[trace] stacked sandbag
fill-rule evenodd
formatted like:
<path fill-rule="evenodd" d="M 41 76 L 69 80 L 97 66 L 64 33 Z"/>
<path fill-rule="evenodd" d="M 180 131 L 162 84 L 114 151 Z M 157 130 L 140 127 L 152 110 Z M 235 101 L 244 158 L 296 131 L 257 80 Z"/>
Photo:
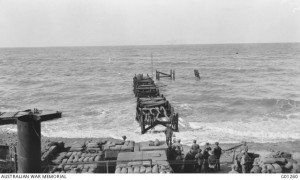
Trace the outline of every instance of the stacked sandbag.
<path fill-rule="evenodd" d="M 163 164 L 165 165 L 161 164 L 159 165 L 157 164 L 151 167 L 152 166 L 140 165 L 127 165 L 129 164 L 123 165 L 117 165 L 115 172 L 116 173 L 129 173 L 129 174 L 133 173 L 137 173 L 141 174 L 146 173 L 157 173 L 155 174 L 162 173 L 172 173 L 173 171 L 169 164 L 167 163 Z"/>
<path fill-rule="evenodd" d="M 103 151 L 109 150 L 111 146 L 112 147 L 116 145 L 115 143 L 111 141 L 108 141 L 103 145 L 102 146 Z"/>
<path fill-rule="evenodd" d="M 124 141 L 122 140 L 113 140 L 112 142 L 116 145 L 123 145 L 124 143 Z"/>
<path fill-rule="evenodd" d="M 108 149 L 110 150 L 115 151 L 121 151 L 122 146 L 120 145 L 114 145 L 116 146 L 112 146 Z"/>
<path fill-rule="evenodd" d="M 276 152 L 272 152 L 264 156 L 264 157 L 269 158 L 279 158 L 292 159 L 292 154 L 286 152 L 278 151 L 274 151 Z"/>
<path fill-rule="evenodd" d="M 86 151 L 90 153 L 99 153 L 97 152 L 101 151 L 100 145 L 97 143 L 90 142 L 86 144 Z"/>
<path fill-rule="evenodd" d="M 132 152 L 134 149 L 134 144 L 136 144 L 132 141 L 125 141 L 125 142 L 122 140 L 110 140 L 112 141 L 108 141 L 102 146 L 104 154 L 105 154 L 105 160 L 113 160 L 117 159 L 118 153 L 122 151 L 128 152 Z"/>
<path fill-rule="evenodd" d="M 52 160 L 54 156 L 58 151 L 58 147 L 55 145 L 51 146 L 50 147 L 46 152 L 44 152 L 41 158 L 42 163 L 43 162 L 46 161 L 46 162 L 51 160 L 51 158 Z"/>
<path fill-rule="evenodd" d="M 55 169 L 50 172 L 54 173 L 97 173 L 99 172 L 99 168 L 97 164 L 76 164 L 72 165 L 65 165 L 56 167 Z"/>
<path fill-rule="evenodd" d="M 67 152 L 61 152 L 57 154 L 56 154 L 53 159 L 52 162 L 52 163 L 56 164 L 60 164 L 65 157 L 65 154 L 66 156 Z"/>
<path fill-rule="evenodd" d="M 293 165 L 293 170 L 292 168 L 291 173 L 300 173 L 300 164 L 299 164 L 296 162 L 294 162 Z"/>
<path fill-rule="evenodd" d="M 97 171 L 98 170 L 95 168 L 95 164 L 97 168 L 97 163 L 96 162 L 103 160 L 103 155 L 102 151 L 97 152 L 99 153 L 78 152 L 74 151 L 73 152 L 69 151 L 71 152 L 65 152 L 59 153 L 55 159 L 52 161 L 56 164 L 60 164 L 57 167 L 58 170 L 63 171 L 67 173 L 77 173 L 83 171 L 83 173 L 93 173 Z M 79 163 L 91 163 L 89 164 L 77 164 Z M 94 167 L 91 170 L 90 167 Z M 80 171 L 78 169 L 79 167 Z"/>
<path fill-rule="evenodd" d="M 272 152 L 263 157 L 257 158 L 254 160 L 254 164 L 252 165 L 257 165 L 256 164 L 261 168 L 261 173 L 284 173 L 295 172 L 295 174 L 298 170 L 300 173 L 299 167 L 296 161 L 292 159 L 292 155 L 290 153 L 278 151 L 276 152 Z M 257 173 L 257 169 L 259 169 L 255 166 L 253 166 L 252 170 L 250 171 Z"/>
<path fill-rule="evenodd" d="M 85 147 L 85 143 L 83 142 L 74 142 L 74 144 L 73 142 L 69 151 L 74 152 L 72 151 L 80 152 L 78 151 L 83 151 L 84 147 Z"/>
<path fill-rule="evenodd" d="M 283 158 L 274 158 L 266 157 L 268 158 L 255 159 L 257 160 L 259 165 L 262 169 L 261 173 L 282 173 L 283 169 L 282 171 L 282 166 L 284 166 L 286 162 L 284 161 L 287 161 Z"/>
<path fill-rule="evenodd" d="M 122 146 L 126 143 L 122 140 L 109 140 L 111 141 L 107 141 L 102 147 L 103 147 L 103 151 L 108 150 L 120 151 Z M 127 144 L 128 146 L 128 143 Z"/>

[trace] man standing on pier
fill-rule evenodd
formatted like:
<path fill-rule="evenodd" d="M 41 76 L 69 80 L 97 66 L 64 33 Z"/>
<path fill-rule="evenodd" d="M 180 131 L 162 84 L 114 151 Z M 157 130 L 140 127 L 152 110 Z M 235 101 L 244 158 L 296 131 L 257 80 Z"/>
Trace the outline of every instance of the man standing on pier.
<path fill-rule="evenodd" d="M 171 125 L 167 125 L 166 128 L 165 132 L 166 138 L 166 144 L 170 147 L 172 145 L 172 141 L 173 131 L 171 127 Z"/>

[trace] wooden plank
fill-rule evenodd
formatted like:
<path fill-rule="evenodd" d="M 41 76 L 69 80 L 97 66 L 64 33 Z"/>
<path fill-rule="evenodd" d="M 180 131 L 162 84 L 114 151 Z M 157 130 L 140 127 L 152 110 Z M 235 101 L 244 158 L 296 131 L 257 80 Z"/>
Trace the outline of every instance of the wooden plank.
<path fill-rule="evenodd" d="M 171 75 L 168 75 L 164 76 L 160 76 L 161 78 L 165 77 L 169 77 L 167 78 L 171 77 Z"/>
<path fill-rule="evenodd" d="M 0 116 L 0 118 L 12 118 L 17 114 L 19 113 L 17 112 L 6 112 Z"/>
<path fill-rule="evenodd" d="M 158 71 L 159 74 L 168 75 L 170 74 L 160 72 Z"/>

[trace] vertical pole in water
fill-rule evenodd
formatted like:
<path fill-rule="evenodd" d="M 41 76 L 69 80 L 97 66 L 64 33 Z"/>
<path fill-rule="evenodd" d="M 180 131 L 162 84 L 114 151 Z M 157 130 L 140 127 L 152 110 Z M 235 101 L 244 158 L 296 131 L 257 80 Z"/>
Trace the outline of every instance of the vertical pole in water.
<path fill-rule="evenodd" d="M 175 68 L 173 71 L 173 80 L 175 80 Z"/>
<path fill-rule="evenodd" d="M 18 145 L 17 143 L 18 167 L 18 173 L 40 173 L 41 171 L 41 130 L 40 117 L 35 115 L 26 115 L 18 118 L 17 123 Z"/>

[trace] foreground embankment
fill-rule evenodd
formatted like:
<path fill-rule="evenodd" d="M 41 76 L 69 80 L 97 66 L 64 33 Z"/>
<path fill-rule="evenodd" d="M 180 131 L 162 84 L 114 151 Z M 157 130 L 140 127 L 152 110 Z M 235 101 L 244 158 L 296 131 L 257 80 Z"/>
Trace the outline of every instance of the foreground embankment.
<path fill-rule="evenodd" d="M 292 154 L 294 159 L 300 162 L 300 140 L 298 141 L 281 142 L 275 143 L 259 143 L 251 142 L 247 143 L 250 152 L 261 155 L 263 156 L 263 155 L 267 154 L 272 151 L 279 151 L 288 152 Z M 42 138 L 41 136 L 42 144 L 42 151 L 44 150 L 45 144 L 46 146 L 49 142 L 56 141 L 62 141 L 64 142 L 66 146 L 70 145 L 75 142 L 79 143 L 91 140 L 109 140 L 114 139 L 109 137 L 97 138 L 73 138 L 51 137 L 47 137 L 43 136 Z M 15 145 L 17 142 L 17 134 L 14 132 L 4 131 L 0 130 L 0 144 Z M 233 152 L 229 151 L 225 153 L 224 154 L 222 159 L 221 157 L 221 166 L 223 167 L 221 172 L 226 173 L 230 171 L 230 165 L 232 162 L 232 153 Z M 224 151 L 225 150 L 228 149 L 237 145 L 238 144 L 228 143 L 222 144 L 224 143 L 220 142 L 220 145 Z M 185 154 L 189 150 L 190 146 L 184 146 L 184 150 Z"/>

